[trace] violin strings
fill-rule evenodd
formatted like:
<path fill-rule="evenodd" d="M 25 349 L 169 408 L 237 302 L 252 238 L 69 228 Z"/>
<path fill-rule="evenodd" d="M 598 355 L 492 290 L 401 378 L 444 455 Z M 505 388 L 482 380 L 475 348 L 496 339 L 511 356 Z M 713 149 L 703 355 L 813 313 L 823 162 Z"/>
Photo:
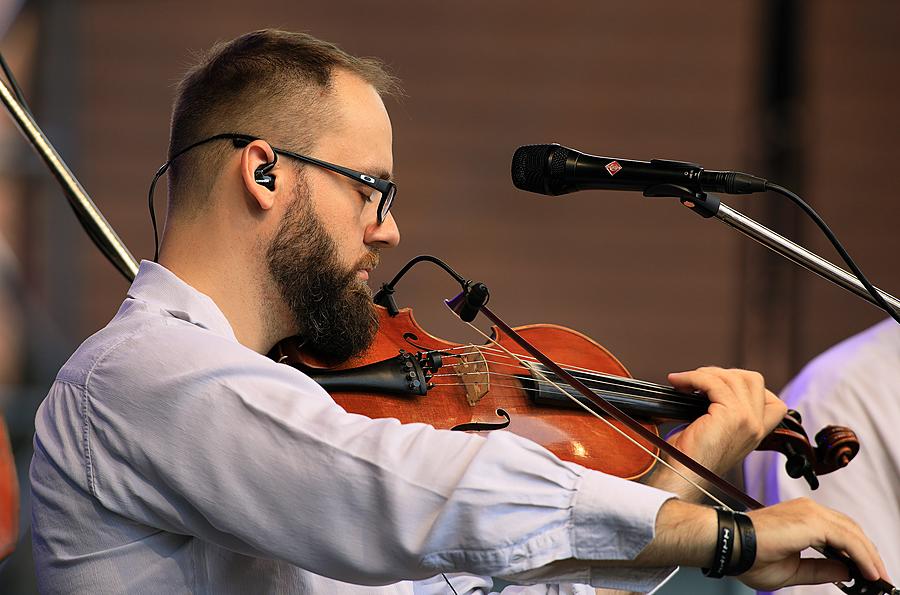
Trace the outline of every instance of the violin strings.
<path fill-rule="evenodd" d="M 580 368 L 597 376 L 597 378 L 583 377 L 579 378 L 582 382 L 589 383 L 599 386 L 605 386 L 609 385 L 627 387 L 636 385 L 638 382 L 632 379 L 591 371 L 585 368 Z M 645 383 L 649 387 L 635 386 L 635 388 L 663 395 L 663 397 L 669 397 L 672 402 L 681 404 L 683 402 L 677 399 L 671 399 L 673 397 L 672 390 L 665 387 L 659 387 L 650 383 Z M 504 366 L 520 370 L 531 373 L 532 367 L 523 365 L 518 362 L 514 364 L 493 359 L 489 359 L 485 357 L 483 361 L 500 366 Z M 464 355 L 473 355 L 480 352 L 476 351 L 458 355 L 451 355 L 451 357 L 460 357 Z M 636 398 L 641 399 L 647 399 L 648 397 L 636 395 L 631 395 Z M 475 365 L 481 363 L 479 361 L 467 363 Z M 498 355 L 507 359 L 514 359 L 502 355 Z M 573 367 L 567 367 L 571 371 L 576 369 Z M 493 373 L 489 371 L 483 373 Z"/>
<path fill-rule="evenodd" d="M 489 345 L 478 346 L 474 345 L 469 345 L 464 348 L 474 348 L 476 352 L 468 352 L 466 355 L 487 351 L 492 353 L 502 358 L 514 360 L 521 365 L 523 360 L 535 364 L 542 365 L 537 359 L 532 356 L 515 354 L 511 356 L 505 354 L 511 353 L 502 346 L 498 349 Z M 600 376 L 607 376 L 617 378 L 623 378 L 588 368 L 571 364 L 560 363 L 560 365 L 568 370 L 588 373 Z M 643 383 L 645 381 L 637 381 L 634 379 L 628 379 Z M 492 338 L 491 341 L 497 343 Z M 645 383 L 651 385 L 653 383 Z"/>
<path fill-rule="evenodd" d="M 436 349 L 420 352 L 424 354 L 438 353 L 450 357 L 463 357 L 469 355 L 483 354 L 482 351 L 489 351 L 496 354 L 500 357 L 515 360 L 521 362 L 515 358 L 511 358 L 505 355 L 501 350 L 485 345 L 480 346 L 472 344 L 469 344 L 447 349 Z M 604 373 L 588 368 L 566 364 L 559 364 L 568 369 L 601 375 Z M 529 360 L 533 363 L 540 363 L 536 359 L 529 356 L 522 356 L 523 359 Z M 466 349 L 471 349 L 475 350 L 461 353 L 448 353 L 448 352 Z"/>
<path fill-rule="evenodd" d="M 483 351 L 488 351 L 499 356 L 499 357 L 516 361 L 521 365 L 522 360 L 528 360 L 532 363 L 539 364 L 538 360 L 530 356 L 512 357 L 507 356 L 502 350 L 485 345 L 480 345 L 469 344 L 444 350 L 438 349 L 421 352 L 424 354 L 436 353 L 445 354 L 450 357 L 463 357 L 469 355 L 483 354 Z M 569 370 L 577 371 L 600 375 L 606 375 L 606 374 L 592 369 L 563 363 L 560 365 Z M 457 354 L 453 353 L 447 354 L 448 351 L 460 350 L 461 349 L 473 349 L 475 350 Z M 514 364 L 506 364 L 511 366 Z"/>
<path fill-rule="evenodd" d="M 569 371 L 578 371 L 588 373 L 604 379 L 623 384 L 623 385 L 638 386 L 651 390 L 662 391 L 668 393 L 675 392 L 673 388 L 646 381 L 628 377 L 619 376 L 583 367 L 566 364 L 559 364 Z M 543 366 L 537 359 L 531 356 L 518 356 L 514 354 L 519 361 L 524 360 Z M 484 345 L 483 349 L 492 351 L 501 357 L 505 357 L 499 349 L 492 348 Z"/>
<path fill-rule="evenodd" d="M 664 466 L 712 500 L 727 509 L 732 510 L 729 506 L 696 482 L 690 479 L 668 462 L 611 422 L 590 408 L 572 395 L 561 386 L 549 379 L 542 371 L 535 368 L 534 371 L 541 375 L 545 381 L 551 384 L 573 401 L 577 405 L 606 424 Z M 470 322 L 466 322 L 468 325 L 488 341 L 496 345 L 514 359 L 520 358 L 507 349 Z"/>
<path fill-rule="evenodd" d="M 597 371 L 589 368 L 562 363 L 560 365 L 570 371 L 582 372 L 596 376 L 598 378 L 579 378 L 583 381 L 594 382 L 605 381 L 625 387 L 631 387 L 659 394 L 671 398 L 675 397 L 675 402 L 680 402 L 677 393 L 673 388 L 658 384 L 628 377 L 624 377 Z M 520 356 L 513 353 L 513 357 L 507 356 L 499 349 L 488 346 L 477 346 L 469 344 L 443 351 L 443 352 L 461 349 L 472 349 L 476 351 L 470 351 L 460 354 L 449 354 L 449 357 L 461 357 L 469 355 L 481 354 L 483 357 L 483 351 L 487 351 L 499 357 L 516 361 L 517 365 L 491 360 L 487 360 L 498 365 L 506 365 L 512 367 L 525 367 L 528 371 L 532 368 L 524 364 L 523 360 L 542 366 L 538 360 L 530 356 Z M 441 350 L 434 350 L 426 353 L 441 352 Z"/>
<path fill-rule="evenodd" d="M 478 386 L 484 386 L 500 388 L 520 389 L 525 391 L 534 392 L 538 392 L 538 389 L 519 387 L 513 385 L 482 382 L 461 382 L 455 383 L 449 382 L 451 383 L 434 383 L 433 386 L 448 386 L 455 387 Z"/>
<path fill-rule="evenodd" d="M 673 399 L 670 395 L 663 393 L 662 397 L 656 397 L 625 392 L 621 389 L 628 386 L 599 379 L 589 378 L 580 378 L 586 385 L 609 394 L 625 397 L 638 401 L 650 403 L 670 403 L 676 405 L 684 405 L 683 400 Z M 466 375 L 481 375 L 485 374 L 492 376 L 521 379 L 522 375 L 500 373 L 488 368 L 484 371 L 443 373 L 433 374 L 430 378 Z M 513 367 L 531 374 L 533 368 L 514 365 L 486 358 L 482 361 L 500 366 Z M 539 384 L 549 384 L 542 379 L 533 378 L 533 381 Z M 481 361 L 469 362 L 477 366 L 483 363 Z"/>
<path fill-rule="evenodd" d="M 540 393 L 542 389 L 538 388 L 533 388 L 517 385 L 498 383 L 492 381 L 488 382 L 468 381 L 461 381 L 459 382 L 442 382 L 430 383 L 434 387 L 438 386 L 451 387 L 462 387 L 473 386 L 477 387 L 484 386 L 490 388 L 506 388 L 525 391 L 531 393 Z M 617 395 L 622 396 L 622 393 L 614 393 L 611 391 L 605 391 L 611 395 Z M 443 375 L 434 375 L 435 376 L 455 376 L 455 374 L 445 374 Z M 623 395 L 630 397 L 630 395 Z"/>
<path fill-rule="evenodd" d="M 590 378 L 592 377 L 581 377 L 578 379 L 587 384 L 592 384 L 600 386 L 630 387 L 630 382 L 619 382 L 616 380 L 621 380 L 621 377 L 609 376 L 611 377 Z M 527 366 L 514 366 L 508 363 L 486 358 L 484 361 L 501 366 L 513 367 L 517 369 L 522 369 L 530 374 L 534 368 Z M 648 390 L 648 392 L 656 392 L 669 397 L 673 396 L 666 391 L 662 391 Z M 635 395 L 636 398 L 646 398 L 641 395 Z M 538 382 L 544 382 L 539 380 Z"/>
<path fill-rule="evenodd" d="M 674 403 L 683 404 L 683 399 L 679 399 L 674 389 L 648 382 L 600 372 L 587 368 L 562 364 L 570 371 L 581 371 L 596 376 L 596 378 L 584 377 L 579 378 L 582 382 L 603 386 L 610 384 L 616 386 L 634 388 L 662 395 Z M 483 351 L 487 351 L 499 357 L 516 361 L 516 364 L 504 362 L 492 359 L 484 358 L 486 362 L 517 369 L 523 369 L 530 373 L 533 367 L 525 365 L 513 358 L 504 355 L 499 350 L 484 346 L 472 346 L 477 350 L 460 354 L 451 354 L 450 357 L 459 357 L 470 355 L 480 354 L 484 357 Z M 535 358 L 528 358 L 534 363 L 541 365 Z M 468 362 L 474 364 L 479 362 Z M 648 398 L 643 396 L 637 398 Z"/>
<path fill-rule="evenodd" d="M 441 373 L 431 375 L 430 378 L 471 376 L 478 376 L 487 375 L 492 377 L 522 379 L 519 375 L 496 372 L 490 370 L 483 372 L 478 371 L 468 372 L 463 372 Z M 530 388 L 522 386 L 495 384 L 491 382 L 473 382 L 465 381 L 457 383 L 450 383 L 434 384 L 434 386 L 459 386 L 482 385 L 512 388 L 517 388 L 523 390 L 540 393 L 541 389 Z M 601 388 L 605 394 L 626 397 L 638 401 L 642 401 L 652 403 L 658 403 L 663 400 L 641 395 L 636 395 L 619 391 L 609 388 L 603 387 L 601 382 Z M 552 384 L 541 379 L 532 380 L 537 384 Z M 584 383 L 598 382 L 587 379 Z"/>

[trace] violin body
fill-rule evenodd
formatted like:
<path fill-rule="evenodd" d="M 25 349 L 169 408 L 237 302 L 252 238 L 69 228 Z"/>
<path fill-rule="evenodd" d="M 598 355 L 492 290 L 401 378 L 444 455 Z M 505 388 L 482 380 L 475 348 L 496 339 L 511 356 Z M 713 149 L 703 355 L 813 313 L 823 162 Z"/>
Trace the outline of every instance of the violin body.
<path fill-rule="evenodd" d="M 540 444 L 564 460 L 627 479 L 638 479 L 652 469 L 660 450 L 614 419 L 607 421 L 642 445 L 646 451 L 560 394 L 544 376 L 539 377 L 541 366 L 529 358 L 518 344 L 496 327 L 492 328 L 493 343 L 479 346 L 458 344 L 431 335 L 417 323 L 409 307 L 392 316 L 382 306 L 376 306 L 380 327 L 370 348 L 363 354 L 333 367 L 303 352 L 297 338 L 285 339 L 269 355 L 280 362 L 294 366 L 319 382 L 346 411 L 374 418 L 394 418 L 403 423 L 426 423 L 440 429 L 476 432 L 510 431 Z M 633 380 L 624 365 L 599 343 L 575 330 L 553 324 L 533 324 L 512 329 L 559 364 L 604 388 L 595 394 L 606 399 L 619 397 L 615 405 L 644 422 L 640 425 L 658 436 L 658 424 L 665 421 L 690 422 L 706 413 L 709 403 L 704 395 L 679 393 L 671 388 Z M 835 426 L 826 427 L 816 437 L 817 447 L 811 446 L 797 412 L 790 411 L 782 423 L 760 444 L 759 450 L 775 450 L 788 456 L 787 469 L 792 477 L 804 477 L 815 490 L 819 476 L 847 465 L 860 449 L 853 430 Z M 610 385 L 609 377 L 620 378 L 624 387 Z M 525 365 L 509 355 L 507 351 L 527 359 Z"/>
<path fill-rule="evenodd" d="M 444 358 L 444 363 L 431 380 L 433 385 L 424 395 L 398 395 L 353 391 L 330 391 L 334 400 L 347 411 L 375 418 L 396 418 L 402 423 L 427 423 L 437 428 L 476 431 L 509 431 L 533 440 L 563 459 L 624 478 L 635 479 L 648 472 L 655 462 L 651 455 L 629 442 L 585 411 L 568 407 L 549 407 L 532 402 L 515 376 L 522 373 L 522 367 L 498 350 L 491 350 L 486 363 L 493 373 L 484 394 L 476 399 L 471 387 L 452 381 L 454 374 L 468 374 L 473 384 L 483 378 L 478 364 L 455 363 L 462 358 Z M 459 353 L 462 346 L 431 335 L 419 326 L 409 308 L 402 309 L 397 316 L 390 317 L 385 309 L 377 306 L 380 318 L 379 330 L 370 349 L 363 355 L 344 363 L 336 369 L 355 368 L 396 356 L 399 351 Z M 564 327 L 548 324 L 534 324 L 515 329 L 554 359 L 567 365 L 629 377 L 628 371 L 610 352 L 585 335 Z M 315 377 L 314 370 L 323 368 L 322 364 L 301 353 L 294 342 L 287 340 L 279 346 L 281 354 Z M 501 346 L 521 355 L 523 350 L 495 327 L 493 336 Z M 469 366 L 470 372 L 455 372 L 455 365 Z M 652 453 L 658 453 L 658 449 L 640 440 Z M 628 434 L 636 437 L 634 433 L 613 421 Z M 648 423 L 644 426 L 656 432 L 656 425 Z M 508 421 L 498 410 L 508 413 Z"/>

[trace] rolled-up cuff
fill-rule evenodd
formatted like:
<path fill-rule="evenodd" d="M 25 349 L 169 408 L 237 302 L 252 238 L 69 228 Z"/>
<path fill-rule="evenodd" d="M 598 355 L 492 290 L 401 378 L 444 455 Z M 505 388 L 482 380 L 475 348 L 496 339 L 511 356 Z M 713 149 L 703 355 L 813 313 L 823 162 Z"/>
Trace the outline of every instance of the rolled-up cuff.
<path fill-rule="evenodd" d="M 671 493 L 638 483 L 594 471 L 586 470 L 573 509 L 573 543 L 576 558 L 583 560 L 632 560 L 653 540 L 657 515 L 663 503 L 676 496 Z M 652 592 L 673 576 L 678 567 L 656 568 L 607 568 L 591 567 L 590 583 L 596 587 L 643 592 Z M 610 502 L 615 502 L 615 506 L 610 506 Z"/>
<path fill-rule="evenodd" d="M 663 503 L 676 496 L 672 493 L 591 470 L 587 470 L 584 475 L 574 503 L 573 518 L 573 540 L 575 557 L 584 560 L 632 560 L 653 539 L 657 514 Z"/>

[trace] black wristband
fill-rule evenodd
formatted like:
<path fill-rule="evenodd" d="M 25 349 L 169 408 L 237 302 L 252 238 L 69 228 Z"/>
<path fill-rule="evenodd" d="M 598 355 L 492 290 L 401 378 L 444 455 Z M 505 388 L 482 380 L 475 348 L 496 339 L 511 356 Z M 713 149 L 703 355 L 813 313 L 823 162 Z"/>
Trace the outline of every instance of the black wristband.
<path fill-rule="evenodd" d="M 735 521 L 733 512 L 716 506 L 718 527 L 717 531 L 718 535 L 713 559 L 711 567 L 702 569 L 703 574 L 710 578 L 721 578 L 725 575 L 730 563 L 733 552 L 735 540 Z"/>
<path fill-rule="evenodd" d="M 726 574 L 732 576 L 742 574 L 747 571 L 753 566 L 756 556 L 756 536 L 752 521 L 747 514 L 740 512 L 735 512 L 734 516 L 740 540 L 739 558 L 736 565 L 731 566 L 726 570 Z"/>

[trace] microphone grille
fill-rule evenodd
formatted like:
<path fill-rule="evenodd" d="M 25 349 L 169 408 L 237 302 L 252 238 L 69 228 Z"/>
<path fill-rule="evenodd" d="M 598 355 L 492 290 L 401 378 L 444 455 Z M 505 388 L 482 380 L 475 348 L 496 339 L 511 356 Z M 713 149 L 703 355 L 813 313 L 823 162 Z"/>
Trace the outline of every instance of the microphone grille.
<path fill-rule="evenodd" d="M 549 153 L 552 148 L 552 145 L 526 145 L 518 148 L 513 155 L 511 167 L 512 180 L 515 187 L 527 191 L 544 194 L 544 167 L 547 162 Z"/>
<path fill-rule="evenodd" d="M 550 181 L 562 181 L 565 170 L 566 163 L 570 150 L 559 145 L 551 145 L 553 148 L 550 158 Z"/>
<path fill-rule="evenodd" d="M 541 145 L 527 145 L 519 147 L 515 152 L 512 159 L 511 170 L 513 184 L 519 189 L 540 194 L 553 195 L 561 193 L 557 182 L 562 179 L 569 150 L 557 144 L 543 144 Z"/>

